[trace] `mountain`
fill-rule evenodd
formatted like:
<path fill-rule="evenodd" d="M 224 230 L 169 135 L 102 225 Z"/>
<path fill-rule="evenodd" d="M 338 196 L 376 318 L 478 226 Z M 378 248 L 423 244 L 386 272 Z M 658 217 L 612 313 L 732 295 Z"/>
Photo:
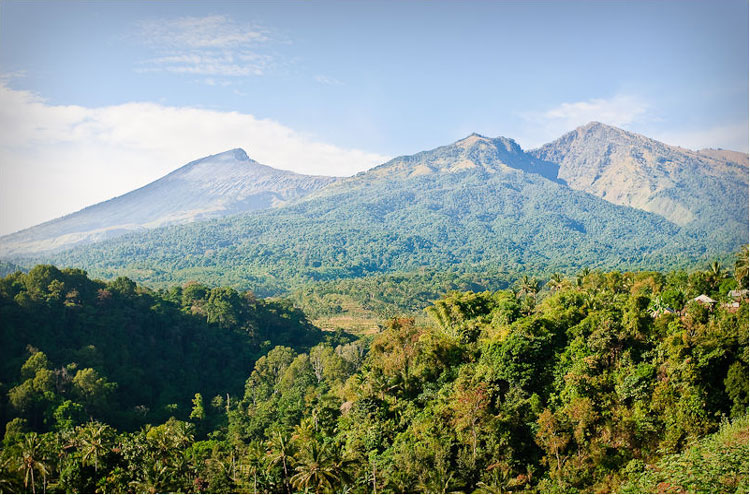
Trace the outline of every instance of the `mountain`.
<path fill-rule="evenodd" d="M 668 145 L 644 136 L 596 122 L 592 122 L 564 135 L 556 140 L 528 153 L 535 157 L 559 165 L 558 177 L 566 182 L 571 188 L 593 194 L 615 204 L 630 206 L 658 214 L 679 225 L 712 234 L 712 238 L 729 236 L 739 242 L 747 239 L 748 219 L 748 154 L 723 150 L 708 150 L 694 151 Z"/>
<path fill-rule="evenodd" d="M 243 149 L 235 149 L 207 157 L 189 163 L 158 180 L 124 195 L 86 208 L 77 212 L 16 233 L 0 237 L 0 255 L 42 252 L 115 237 L 130 231 L 136 231 L 168 225 L 185 223 L 255 210 L 275 207 L 308 194 L 335 181 L 333 177 L 309 176 L 275 169 L 251 160 Z"/>
<path fill-rule="evenodd" d="M 96 276 L 126 275 L 152 285 L 196 280 L 253 289 L 261 295 L 279 294 L 304 283 L 420 269 L 483 270 L 491 269 L 572 270 L 582 266 L 624 269 L 673 266 L 737 249 L 735 245 L 708 243 L 661 216 L 612 203 L 585 192 L 573 190 L 557 178 L 556 165 L 527 154 L 512 139 L 472 135 L 450 145 L 394 159 L 367 172 L 341 180 L 283 207 L 201 222 L 156 229 L 74 249 L 44 259 L 62 265 L 84 267 Z"/>
<path fill-rule="evenodd" d="M 716 160 L 729 162 L 742 165 L 747 168 L 749 159 L 748 155 L 749 154 L 730 150 L 707 148 L 696 151 L 700 154 Z"/>
<path fill-rule="evenodd" d="M 481 170 L 487 172 L 501 172 L 513 169 L 541 175 L 551 180 L 556 180 L 559 168 L 556 164 L 544 161 L 524 153 L 518 144 L 510 138 L 500 137 L 492 139 L 473 132 L 467 137 L 449 145 L 407 156 L 401 156 L 368 171 L 367 175 L 374 178 L 387 177 L 413 177 L 438 173 L 455 172 L 469 170 Z"/>

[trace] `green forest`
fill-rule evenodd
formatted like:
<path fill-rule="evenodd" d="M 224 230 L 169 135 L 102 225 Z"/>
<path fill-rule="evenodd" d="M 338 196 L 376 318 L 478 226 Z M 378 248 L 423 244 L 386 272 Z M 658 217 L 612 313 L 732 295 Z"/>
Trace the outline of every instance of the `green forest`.
<path fill-rule="evenodd" d="M 77 246 L 66 251 L 13 260 L 26 267 L 40 262 L 84 268 L 94 276 L 109 279 L 124 276 L 152 287 L 164 288 L 197 279 L 212 285 L 249 289 L 262 297 L 279 296 L 315 283 L 419 271 L 425 268 L 458 274 L 495 273 L 500 269 L 519 275 L 558 271 L 572 276 L 586 264 L 593 270 L 665 270 L 690 267 L 719 258 L 728 264 L 731 251 L 748 239 L 742 229 L 735 229 L 735 235 L 679 227 L 660 216 L 632 208 L 618 206 L 585 193 L 570 190 L 537 174 L 511 170 L 493 174 L 475 171 L 395 179 L 358 177 L 287 206 L 218 219 L 135 232 L 109 240 Z"/>
<path fill-rule="evenodd" d="M 556 272 L 543 281 L 521 273 L 496 291 L 479 291 L 468 280 L 444 279 L 436 273 L 372 280 L 362 288 L 350 287 L 351 297 L 361 302 L 377 283 L 394 288 L 371 310 L 386 317 L 379 333 L 361 336 L 319 330 L 290 299 L 261 299 L 252 293 L 195 283 L 152 291 L 122 276 L 108 282 L 90 279 L 84 271 L 44 265 L 0 279 L 0 415 L 4 433 L 0 455 L 0 489 L 4 492 L 286 492 L 470 492 L 481 493 L 514 492 L 747 492 L 748 483 L 748 302 L 741 291 L 748 286 L 747 246 L 728 270 L 718 262 L 703 270 L 618 272 L 584 269 L 570 278 Z M 412 282 L 417 300 L 430 295 L 419 291 L 432 280 L 448 290 L 416 312 L 404 289 Z M 292 296 L 320 312 L 338 289 L 331 286 Z M 693 301 L 703 293 L 716 303 Z"/>

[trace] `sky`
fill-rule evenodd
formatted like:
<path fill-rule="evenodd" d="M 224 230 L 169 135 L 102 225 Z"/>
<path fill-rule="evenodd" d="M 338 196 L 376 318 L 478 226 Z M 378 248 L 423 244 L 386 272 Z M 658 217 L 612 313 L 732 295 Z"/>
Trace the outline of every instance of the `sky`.
<path fill-rule="evenodd" d="M 302 173 L 347 176 L 395 157 L 447 144 L 473 133 L 514 138 L 525 149 L 532 149 L 594 119 L 682 147 L 748 150 L 748 1 L 700 1 L 353 1 L 193 2 L 161 1 L 0 1 L 0 235 L 35 225 L 138 188 L 197 158 L 239 147 L 260 163 Z"/>

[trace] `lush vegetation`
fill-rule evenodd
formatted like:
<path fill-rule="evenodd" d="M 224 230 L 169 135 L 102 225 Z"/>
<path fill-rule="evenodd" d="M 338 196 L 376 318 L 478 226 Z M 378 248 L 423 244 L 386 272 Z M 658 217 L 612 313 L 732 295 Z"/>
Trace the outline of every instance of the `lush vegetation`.
<path fill-rule="evenodd" d="M 321 341 L 324 335 L 307 322 L 305 315 L 287 302 L 258 300 L 250 293 L 241 294 L 229 288 L 210 288 L 194 283 L 160 292 L 150 291 L 125 278 L 119 278 L 107 283 L 91 280 L 81 270 L 39 265 L 26 274 L 18 272 L 0 280 L 0 309 L 2 332 L 0 336 L 0 389 L 4 393 L 0 405 L 0 420 L 4 424 L 14 416 L 37 432 L 52 430 L 76 417 L 95 417 L 119 428 L 134 429 L 147 422 L 161 422 L 173 415 L 187 418 L 194 393 L 201 393 L 207 396 L 239 392 L 255 361 L 275 345 L 286 345 L 301 351 Z"/>
<path fill-rule="evenodd" d="M 747 249 L 731 274 L 717 264 L 701 272 L 608 272 L 584 270 L 572 279 L 555 274 L 543 285 L 527 275 L 505 290 L 451 292 L 425 309 L 431 323 L 422 325 L 409 318 L 394 318 L 379 335 L 354 341 L 339 335 L 325 342 L 293 308 L 220 289 L 192 285 L 154 293 L 121 279 L 108 284 L 88 280 L 80 271 L 43 267 L 2 279 L 3 374 L 5 435 L 0 460 L 0 488 L 5 491 L 168 492 L 317 492 L 698 491 L 732 492 L 747 491 L 748 303 L 731 306 L 728 290 L 747 286 Z M 112 414 L 125 387 L 157 389 L 172 385 L 181 392 L 138 397 L 143 420 Z M 234 355 L 240 355 L 248 367 L 242 389 L 231 391 L 238 370 Z M 690 300 L 702 292 L 720 301 L 712 308 Z M 142 370 L 133 380 L 117 362 Z M 199 379 L 185 402 L 182 386 Z M 154 409 L 166 410 L 171 417 L 147 416 Z M 121 310 L 96 310 L 98 304 L 109 304 Z M 120 339 L 120 349 L 103 343 Z"/>
<path fill-rule="evenodd" d="M 351 331 L 383 328 L 384 321 L 396 315 L 416 317 L 419 321 L 426 317 L 422 309 L 450 291 L 477 291 L 506 289 L 519 276 L 498 270 L 482 272 L 438 271 L 429 268 L 413 272 L 391 273 L 355 278 L 310 283 L 290 293 L 287 297 L 319 326 L 326 329 L 345 329 Z"/>
<path fill-rule="evenodd" d="M 634 460 L 626 471 L 630 478 L 620 487 L 624 493 L 728 493 L 746 491 L 749 485 L 747 465 L 748 459 L 748 423 L 746 418 L 723 424 L 720 431 L 693 443 L 683 453 L 666 455 L 653 465 L 646 466 L 642 461 Z"/>
<path fill-rule="evenodd" d="M 493 272 L 498 266 L 513 273 L 539 274 L 545 271 L 560 271 L 570 274 L 583 267 L 625 270 L 687 268 L 738 248 L 736 238 L 707 240 L 706 233 L 686 231 L 654 214 L 615 205 L 585 193 L 574 191 L 539 175 L 510 169 L 504 172 L 490 173 L 475 170 L 395 179 L 365 175 L 283 208 L 129 234 L 112 240 L 76 248 L 48 257 L 42 261 L 84 268 L 94 275 L 107 279 L 124 276 L 156 288 L 197 280 L 210 285 L 232 286 L 240 290 L 251 289 L 261 297 L 279 295 L 315 282 L 374 276 L 387 273 L 418 271 L 426 267 L 440 271 L 471 273 Z"/>

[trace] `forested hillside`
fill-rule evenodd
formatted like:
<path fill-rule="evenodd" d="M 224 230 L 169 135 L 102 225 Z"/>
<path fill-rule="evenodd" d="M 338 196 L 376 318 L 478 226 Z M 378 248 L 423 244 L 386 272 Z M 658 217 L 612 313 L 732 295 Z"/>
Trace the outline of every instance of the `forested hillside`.
<path fill-rule="evenodd" d="M 500 267 L 506 271 L 539 275 L 559 271 L 570 274 L 585 266 L 610 270 L 696 268 L 733 251 L 747 241 L 747 165 L 733 161 L 736 154 L 690 152 L 612 127 L 591 123 L 533 152 L 525 152 L 511 139 L 471 135 L 452 144 L 394 159 L 355 176 L 341 179 L 301 176 L 265 167 L 250 160 L 242 150 L 234 150 L 194 162 L 141 189 L 71 216 L 0 239 L 0 252 L 6 260 L 22 266 L 46 263 L 84 268 L 94 276 L 109 279 L 124 275 L 138 282 L 162 288 L 192 280 L 253 291 L 264 296 L 287 294 L 315 283 L 420 271 L 425 268 L 470 276 Z M 22 243 L 47 239 L 43 231 L 69 224 L 76 218 L 99 235 L 111 231 L 100 225 L 135 225 L 140 231 L 96 243 L 44 254 Z M 142 229 L 242 211 L 239 215 L 148 230 Z M 64 247 L 72 234 L 54 230 L 61 242 L 47 248 Z"/>
<path fill-rule="evenodd" d="M 190 408 L 190 400 L 196 392 L 212 397 L 218 394 L 237 393 L 256 360 L 275 345 L 286 345 L 302 351 L 323 340 L 323 334 L 307 322 L 305 315 L 288 303 L 257 300 L 252 293 L 240 293 L 228 288 L 211 288 L 195 283 L 158 292 L 139 287 L 129 279 L 119 278 L 107 283 L 89 279 L 83 271 L 39 265 L 26 274 L 18 272 L 0 280 L 0 388 L 3 392 L 0 409 L 0 419 L 4 424 L 15 414 L 36 431 L 48 431 L 77 418 L 95 417 L 120 428 L 132 429 L 148 422 L 160 422 L 173 415 L 186 418 Z"/>
<path fill-rule="evenodd" d="M 161 286 L 193 280 L 252 289 L 262 295 L 280 294 L 310 282 L 350 278 L 400 271 L 414 271 L 426 266 L 440 270 L 481 271 L 499 266 L 506 270 L 531 272 L 566 270 L 572 273 L 584 264 L 607 269 L 665 268 L 688 265 L 737 249 L 734 243 L 707 244 L 701 235 L 690 235 L 658 215 L 608 203 L 589 194 L 571 190 L 540 175 L 506 167 L 501 171 L 467 170 L 394 179 L 365 176 L 351 183 L 347 182 L 294 205 L 258 213 L 143 232 L 57 254 L 51 258 L 55 263 L 84 267 L 96 276 L 110 278 L 124 275 L 144 283 Z"/>
<path fill-rule="evenodd" d="M 555 274 L 545 283 L 523 275 L 508 289 L 491 292 L 451 292 L 425 308 L 430 322 L 418 325 L 410 318 L 395 318 L 376 336 L 353 341 L 339 337 L 313 346 L 320 334 L 306 326 L 300 313 L 244 295 L 192 285 L 154 293 L 121 279 L 110 284 L 88 281 L 79 271 L 37 267 L 27 275 L 12 275 L 2 280 L 2 312 L 2 335 L 38 346 L 14 353 L 3 369 L 4 414 L 8 420 L 0 461 L 2 490 L 66 492 L 510 492 L 686 491 L 735 492 L 747 490 L 748 306 L 746 295 L 730 295 L 729 290 L 747 287 L 747 248 L 729 272 L 717 263 L 705 272 L 606 272 L 585 269 L 572 279 Z M 193 349 L 200 353 L 199 374 L 206 385 L 223 381 L 235 344 L 280 336 L 284 340 L 247 349 L 271 349 L 245 372 L 244 391 L 224 396 L 195 385 L 191 403 L 162 407 L 175 418 L 155 420 L 135 431 L 113 427 L 110 409 L 101 405 L 128 382 L 107 360 L 121 361 L 117 350 L 94 339 L 110 327 L 109 339 L 121 334 L 133 367 L 145 370 L 138 380 L 145 383 L 166 370 L 150 368 L 157 352 L 174 353 L 181 326 L 149 326 L 144 322 L 167 317 L 229 340 L 221 357 L 197 340 Z M 29 340 L 63 318 L 75 321 L 86 313 L 86 325 L 68 325 L 61 345 L 44 347 L 45 339 Z M 150 332 L 138 333 L 138 325 L 117 325 L 118 317 L 137 307 L 146 315 L 140 324 Z M 98 352 L 77 347 L 95 342 L 102 347 L 99 363 L 88 357 Z M 95 306 L 104 303 L 123 307 L 122 312 L 99 313 Z M 703 293 L 719 301 L 706 306 L 692 299 Z M 277 325 L 275 331 L 261 330 L 265 316 Z M 289 340 L 307 327 L 307 341 Z M 80 349 L 72 367 L 70 349 Z M 179 374 L 192 372 L 180 362 Z M 156 406 L 144 401 L 138 411 Z"/>

